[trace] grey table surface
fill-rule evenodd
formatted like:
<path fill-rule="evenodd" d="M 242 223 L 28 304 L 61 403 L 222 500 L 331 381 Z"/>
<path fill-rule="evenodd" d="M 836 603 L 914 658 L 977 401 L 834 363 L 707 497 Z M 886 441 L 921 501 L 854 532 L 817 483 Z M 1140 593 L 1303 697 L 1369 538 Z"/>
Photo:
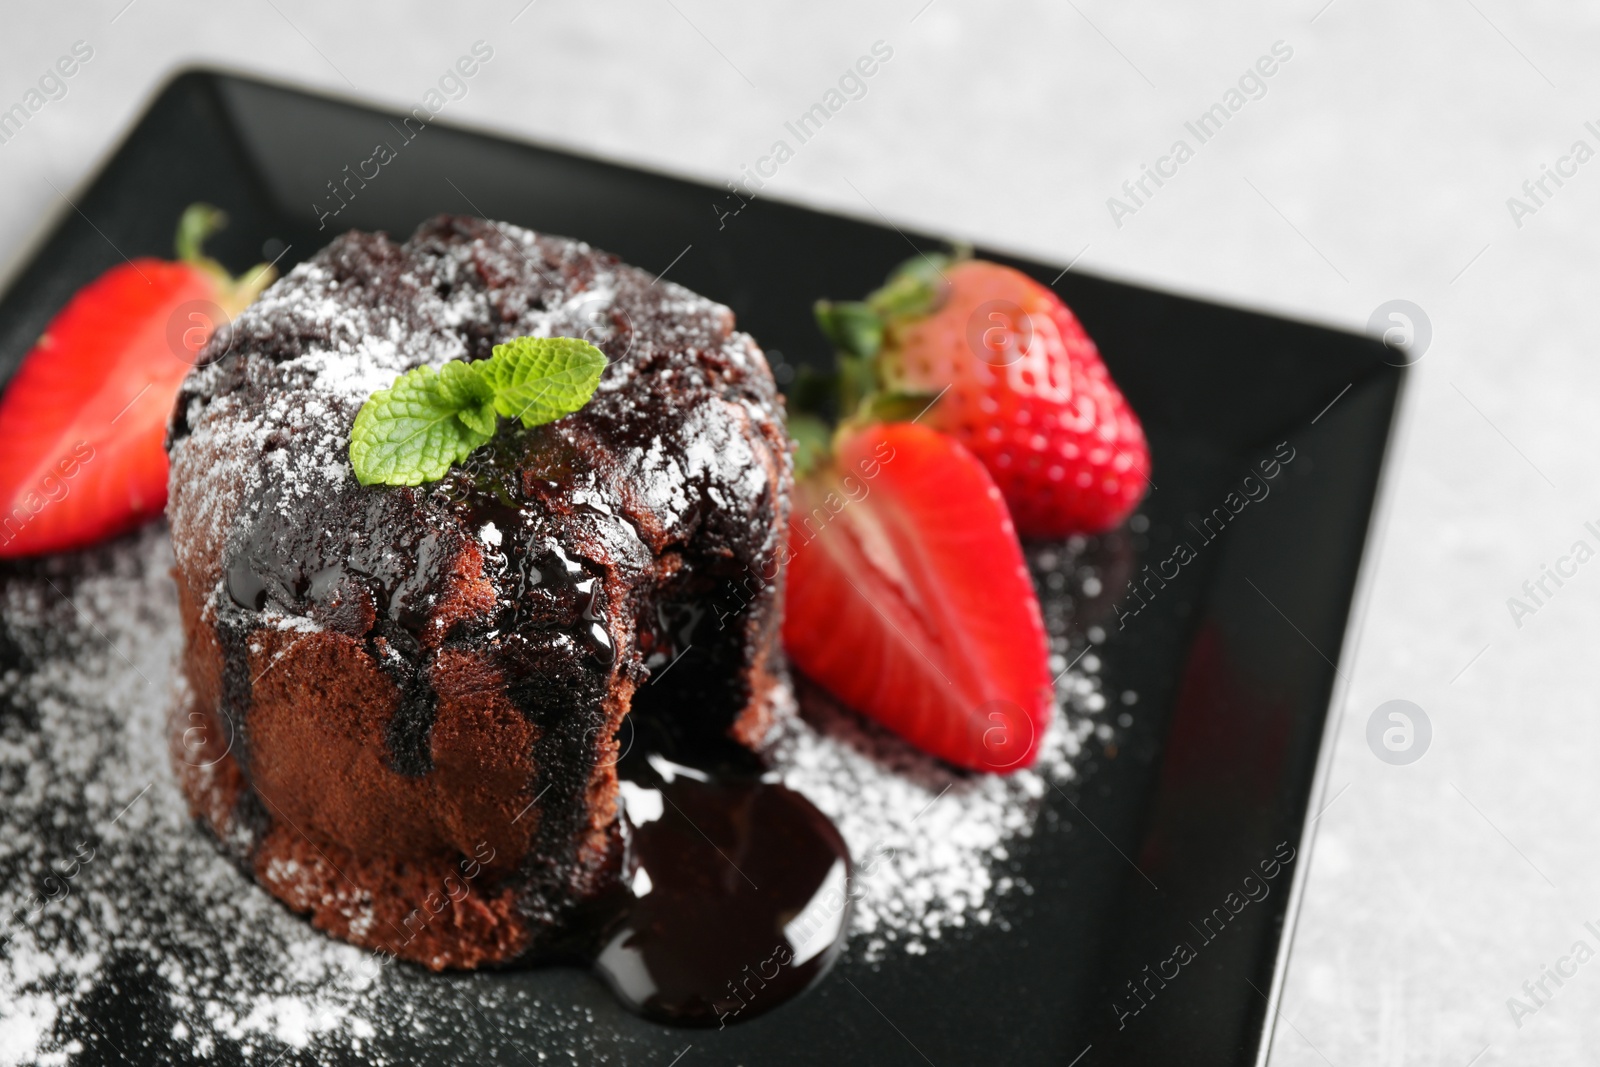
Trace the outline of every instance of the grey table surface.
<path fill-rule="evenodd" d="M 203 62 L 409 108 L 475 40 L 496 50 L 446 119 L 720 183 L 739 174 L 879 40 L 894 51 L 867 89 L 777 171 L 769 194 L 1030 253 L 1082 269 L 1357 329 L 1386 301 L 1402 297 L 1425 309 L 1433 336 L 1413 375 L 1341 673 L 1318 817 L 1269 1057 L 1272 1064 L 1566 1064 L 1600 1060 L 1600 935 L 1600 849 L 1590 849 L 1600 801 L 1600 656 L 1600 573 L 1571 554 L 1599 513 L 1600 363 L 1592 357 L 1600 206 L 1599 5 L 1469 0 L 1341 0 L 1216 4 L 935 0 L 838 0 L 781 8 L 713 0 L 517 0 L 360 6 L 283 0 L 204 5 L 161 0 L 0 7 L 0 109 L 12 105 L 81 40 L 94 54 L 0 151 L 0 262 L 12 270 L 174 69 Z M 1427 754 L 1406 766 L 1379 760 L 1367 743 L 1368 717 L 1390 699 L 1414 701 L 1433 727 Z M 1161 185 L 1124 192 L 1180 138 L 1196 149 Z M 1217 102 L 1240 104 L 1221 131 L 1202 145 L 1185 127 Z M 1522 589 L 1550 566 L 1568 573 L 1532 601 Z M 1240 80 L 1278 45 L 1272 77 Z"/>

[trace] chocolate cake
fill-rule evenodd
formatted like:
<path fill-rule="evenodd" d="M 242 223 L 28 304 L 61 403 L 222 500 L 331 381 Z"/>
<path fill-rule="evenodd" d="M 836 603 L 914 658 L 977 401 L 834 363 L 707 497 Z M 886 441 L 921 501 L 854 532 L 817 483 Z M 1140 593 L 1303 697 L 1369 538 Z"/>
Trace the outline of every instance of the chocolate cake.
<path fill-rule="evenodd" d="M 332 935 L 443 970 L 594 952 L 594 922 L 621 887 L 625 848 L 615 764 L 634 716 L 678 736 L 760 741 L 784 692 L 779 636 L 781 577 L 773 574 L 793 477 L 779 399 L 765 357 L 724 307 L 577 242 L 472 218 L 436 217 L 401 245 L 382 234 L 347 233 L 291 272 L 208 346 L 178 399 L 170 434 L 170 517 L 186 640 L 186 694 L 173 719 L 173 755 L 194 812 L 267 890 Z M 439 481 L 414 488 L 358 485 L 347 455 L 352 421 L 366 398 L 415 366 L 488 357 L 494 345 L 522 335 L 587 337 L 610 360 L 593 400 L 577 414 L 529 430 L 505 422 L 496 438 Z"/>

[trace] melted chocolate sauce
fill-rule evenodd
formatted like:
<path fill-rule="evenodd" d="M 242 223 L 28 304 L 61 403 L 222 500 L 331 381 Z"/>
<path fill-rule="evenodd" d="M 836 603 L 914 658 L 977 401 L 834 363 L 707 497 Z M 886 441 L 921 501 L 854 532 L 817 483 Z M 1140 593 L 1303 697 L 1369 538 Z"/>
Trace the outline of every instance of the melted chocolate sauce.
<path fill-rule="evenodd" d="M 209 595 L 220 562 L 225 581 L 213 605 L 224 667 L 219 707 L 241 772 L 250 783 L 250 707 L 264 661 L 252 666 L 252 647 L 269 645 L 288 664 L 295 637 L 278 629 L 285 615 L 359 642 L 400 692 L 386 739 L 390 768 L 406 776 L 432 774 L 433 670 L 447 652 L 458 678 L 503 679 L 506 698 L 535 730 L 530 761 L 541 777 L 538 821 L 522 869 L 507 878 L 534 941 L 525 962 L 598 957 L 594 967 L 636 1008 L 650 1017 L 706 1026 L 754 1017 L 811 983 L 837 954 L 847 917 L 850 862 L 840 835 L 802 797 L 762 778 L 753 756 L 729 739 L 729 728 L 770 679 L 778 648 L 778 587 L 757 575 L 781 541 L 790 474 L 776 388 L 749 338 L 733 334 L 727 309 L 658 287 L 653 278 L 586 247 L 478 220 L 437 218 L 401 248 L 380 235 L 347 234 L 319 254 L 313 269 L 285 279 L 228 354 L 186 381 L 171 446 L 193 478 L 175 487 L 174 503 L 196 499 L 218 463 L 230 462 L 241 416 L 267 434 L 260 453 L 280 452 L 251 496 L 215 507 L 174 507 L 174 537 L 201 546 L 220 536 L 223 556 L 183 575 L 196 596 Z M 338 375 L 396 369 L 349 351 L 347 336 L 393 336 L 418 358 L 459 341 L 477 359 L 511 336 L 553 327 L 581 295 L 614 330 L 594 338 L 611 360 L 607 387 L 563 423 L 505 431 L 428 487 L 375 490 L 324 479 L 327 435 L 313 425 L 348 403 L 301 360 L 324 350 Z M 590 781 L 600 737 L 624 684 L 634 695 L 620 738 L 644 769 L 629 772 L 633 818 L 595 842 Z M 273 822 L 252 788 L 243 792 L 235 815 L 258 842 Z M 708 780 L 650 765 L 643 752 L 714 769 Z M 468 579 L 479 556 L 495 600 Z M 354 662 L 330 640 L 323 654 Z M 652 795 L 661 814 L 643 816 Z"/>
<path fill-rule="evenodd" d="M 737 677 L 736 632 L 715 627 L 705 602 L 724 596 L 733 579 L 701 576 L 697 567 L 646 607 L 638 623 L 645 663 L 658 685 L 641 688 L 621 731 L 622 867 L 619 888 L 572 915 L 573 945 L 627 1008 L 655 1022 L 717 1028 L 761 1015 L 808 989 L 827 971 L 842 949 L 851 909 L 852 866 L 847 847 L 834 825 L 803 796 L 767 778 L 755 755 L 726 736 L 726 721 L 745 696 L 719 680 Z M 235 552 L 225 574 L 229 602 L 218 615 L 226 672 L 224 713 L 244 725 L 250 705 L 248 638 L 258 613 L 272 604 L 332 621 L 344 610 L 361 624 L 369 653 L 401 691 L 387 736 L 390 769 L 415 778 L 433 769 L 429 745 L 436 704 L 428 655 L 416 637 L 428 619 L 444 534 L 427 529 L 401 552 L 390 549 L 308 560 L 285 541 L 272 497 L 260 511 L 267 518 Z M 452 511 L 482 552 L 484 570 L 501 593 L 483 639 L 495 641 L 521 682 L 511 686 L 514 701 L 541 727 L 535 759 L 542 766 L 583 766 L 592 749 L 592 722 L 569 713 L 576 684 L 550 684 L 551 664 L 607 668 L 616 654 L 606 627 L 607 595 L 597 566 L 560 544 L 542 513 L 523 504 L 520 488 L 502 484 L 506 467 L 488 463 L 455 471 L 432 499 Z M 551 857 L 580 833 L 581 803 L 549 804 L 532 851 Z M 565 642 L 577 648 L 580 660 L 551 659 L 541 650 Z M 539 701 L 552 693 L 562 699 L 548 709 Z M 582 778 L 561 787 L 580 790 Z"/>
<path fill-rule="evenodd" d="M 851 863 L 846 845 L 834 825 L 801 794 L 762 778 L 718 779 L 652 755 L 621 786 L 630 851 L 624 873 L 631 894 L 593 963 L 596 971 L 628 1009 L 656 1021 L 687 1026 L 723 1026 L 762 1014 L 804 991 L 825 973 L 842 948 L 851 905 Z"/>

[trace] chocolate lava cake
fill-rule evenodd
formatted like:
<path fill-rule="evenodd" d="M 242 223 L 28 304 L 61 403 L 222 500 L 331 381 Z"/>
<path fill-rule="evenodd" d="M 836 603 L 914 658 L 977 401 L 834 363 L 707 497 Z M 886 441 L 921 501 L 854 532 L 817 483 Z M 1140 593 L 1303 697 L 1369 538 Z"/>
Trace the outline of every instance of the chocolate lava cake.
<path fill-rule="evenodd" d="M 172 415 L 170 520 L 186 640 L 186 691 L 172 722 L 173 759 L 195 814 L 266 889 L 331 935 L 443 970 L 590 952 L 593 922 L 619 890 L 625 849 L 615 764 L 625 715 L 657 720 L 678 733 L 758 743 L 786 692 L 779 642 L 781 575 L 772 579 L 793 477 L 779 399 L 766 359 L 727 308 L 577 242 L 472 218 L 436 217 L 401 245 L 382 234 L 346 233 L 271 288 L 203 353 Z M 353 419 L 365 400 L 413 367 L 489 357 L 493 346 L 521 335 L 587 337 L 610 360 L 592 402 L 575 414 L 531 430 L 505 423 L 496 437 L 440 481 L 414 488 L 358 485 L 347 455 Z"/>

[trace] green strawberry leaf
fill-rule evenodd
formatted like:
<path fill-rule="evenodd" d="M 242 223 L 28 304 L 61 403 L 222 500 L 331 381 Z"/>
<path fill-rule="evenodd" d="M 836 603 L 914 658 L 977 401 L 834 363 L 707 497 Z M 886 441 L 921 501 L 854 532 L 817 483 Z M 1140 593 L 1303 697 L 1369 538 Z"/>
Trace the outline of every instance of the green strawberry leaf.
<path fill-rule="evenodd" d="M 868 296 L 867 305 L 886 321 L 921 317 L 932 313 L 943 303 L 948 286 L 943 272 L 955 262 L 952 256 L 940 253 L 918 255 L 906 261 L 891 274 L 884 286 Z"/>
<path fill-rule="evenodd" d="M 883 319 L 872 307 L 860 302 L 835 302 L 820 299 L 814 306 L 814 314 L 820 328 L 838 350 L 868 361 L 877 354 L 882 345 L 884 333 Z"/>
<path fill-rule="evenodd" d="M 950 283 L 944 272 L 972 257 L 971 247 L 957 243 L 947 252 L 919 253 L 892 270 L 884 284 L 861 301 L 817 301 L 814 306 L 815 320 L 835 350 L 835 370 L 830 374 L 801 372 L 791 392 L 796 410 L 817 416 L 835 408 L 842 426 L 914 420 L 938 400 L 938 394 L 907 391 L 898 387 L 896 375 L 905 332 L 915 321 L 939 311 L 949 297 Z M 831 389 L 833 404 L 822 393 Z"/>
<path fill-rule="evenodd" d="M 929 410 L 942 394 L 937 392 L 905 390 L 885 390 L 873 394 L 865 399 L 855 416 L 856 421 L 868 424 L 883 422 L 914 422 Z"/>
<path fill-rule="evenodd" d="M 587 341 L 566 337 L 544 338 L 523 337 L 494 347 L 492 358 L 481 365 L 483 377 L 493 388 L 494 408 L 499 415 L 520 420 L 526 428 L 554 421 L 583 407 L 592 397 L 607 362 L 603 353 Z"/>
<path fill-rule="evenodd" d="M 492 437 L 493 424 L 485 432 L 480 421 L 476 427 L 461 416 L 467 410 L 460 401 L 461 378 L 456 371 L 447 375 L 423 365 L 404 374 L 388 389 L 375 393 L 357 414 L 351 436 L 350 458 L 358 481 L 362 484 L 416 485 L 441 478 L 451 467 Z"/>
<path fill-rule="evenodd" d="M 813 471 L 825 465 L 830 460 L 832 432 L 822 420 L 812 415 L 797 414 L 788 419 L 788 431 L 796 446 L 794 463 L 796 479 L 803 479 Z"/>

